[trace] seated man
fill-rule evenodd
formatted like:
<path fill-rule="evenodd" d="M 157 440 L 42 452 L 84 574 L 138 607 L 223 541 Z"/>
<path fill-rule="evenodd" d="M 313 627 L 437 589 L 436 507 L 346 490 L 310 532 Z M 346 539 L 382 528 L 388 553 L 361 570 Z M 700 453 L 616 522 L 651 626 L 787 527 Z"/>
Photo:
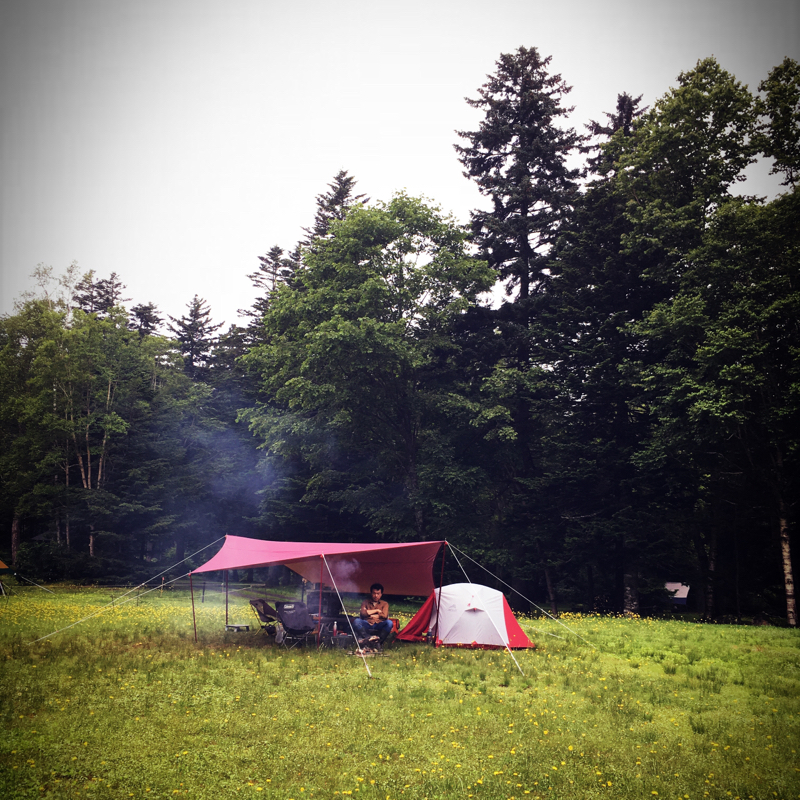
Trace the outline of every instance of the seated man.
<path fill-rule="evenodd" d="M 379 583 L 374 583 L 370 588 L 370 598 L 363 601 L 360 609 L 359 617 L 352 621 L 359 645 L 369 646 L 369 638 L 378 636 L 381 645 L 388 638 L 393 631 L 393 622 L 388 619 L 389 607 L 387 602 L 382 600 L 383 586 Z"/>

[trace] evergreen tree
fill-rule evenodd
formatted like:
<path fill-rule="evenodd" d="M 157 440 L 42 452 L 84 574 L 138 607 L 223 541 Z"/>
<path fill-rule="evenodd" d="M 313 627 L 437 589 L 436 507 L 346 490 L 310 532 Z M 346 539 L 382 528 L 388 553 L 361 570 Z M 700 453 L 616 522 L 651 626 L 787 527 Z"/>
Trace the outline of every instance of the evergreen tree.
<path fill-rule="evenodd" d="M 157 334 L 159 328 L 164 320 L 160 315 L 156 305 L 151 302 L 150 303 L 137 305 L 131 308 L 130 315 L 130 319 L 128 325 L 129 329 L 137 331 L 141 336 L 145 336 Z"/>
<path fill-rule="evenodd" d="M 181 353 L 184 359 L 184 368 L 188 376 L 193 379 L 204 380 L 208 378 L 209 370 L 209 362 L 216 339 L 213 334 L 225 323 L 220 323 L 215 325 L 211 323 L 211 311 L 205 300 L 195 295 L 193 299 L 187 306 L 189 313 L 180 318 L 169 317 L 173 324 L 168 325 L 169 330 L 175 334 Z"/>
<path fill-rule="evenodd" d="M 354 194 L 354 188 L 357 181 L 344 170 L 340 170 L 329 185 L 329 191 L 318 195 L 316 199 L 317 209 L 313 226 L 309 228 L 303 228 L 308 237 L 300 244 L 306 247 L 312 246 L 315 239 L 325 237 L 329 234 L 332 223 L 337 220 L 343 220 L 349 207 L 359 204 L 367 205 L 369 199 L 365 194 Z"/>
<path fill-rule="evenodd" d="M 467 177 L 474 179 L 482 194 L 492 200 L 492 210 L 472 212 L 472 228 L 475 241 L 501 279 L 510 281 L 507 287 L 518 286 L 522 302 L 544 281 L 548 251 L 577 196 L 577 182 L 581 170 L 568 167 L 568 159 L 583 144 L 584 138 L 572 129 L 559 127 L 572 109 L 561 104 L 571 89 L 561 77 L 548 72 L 552 57 L 542 58 L 536 48 L 521 47 L 515 53 L 501 55 L 495 72 L 478 92 L 480 98 L 467 101 L 470 106 L 484 111 L 485 115 L 477 131 L 459 131 L 458 135 L 470 143 L 465 146 L 455 145 Z"/>
<path fill-rule="evenodd" d="M 658 420 L 651 415 L 655 398 L 647 392 L 648 376 L 667 357 L 662 342 L 648 334 L 642 324 L 659 305 L 675 297 L 703 247 L 713 219 L 732 199 L 731 187 L 743 179 L 743 170 L 753 159 L 756 115 L 752 95 L 713 59 L 703 59 L 691 70 L 678 76 L 678 84 L 634 125 L 629 136 L 618 130 L 603 150 L 610 161 L 605 169 L 609 179 L 590 197 L 616 209 L 618 237 L 607 239 L 608 227 L 578 229 L 567 262 L 578 254 L 586 268 L 585 288 L 578 295 L 580 308 L 587 308 L 601 326 L 589 325 L 587 333 L 596 332 L 598 345 L 612 355 L 611 367 L 618 374 L 597 397 L 618 398 L 616 416 L 632 437 L 626 437 L 633 499 L 662 509 L 663 518 L 672 520 L 671 526 L 647 526 L 651 531 L 682 531 L 695 548 L 704 611 L 711 616 L 715 614 L 718 557 L 730 527 L 722 514 L 724 466 L 718 461 L 701 457 L 702 451 L 691 448 L 665 472 L 662 461 L 642 459 L 651 437 L 660 438 Z M 652 541 L 633 536 L 634 552 L 646 552 Z M 600 352 L 590 336 L 582 336 L 586 355 Z M 595 376 L 603 376 L 590 362 L 606 363 L 595 355 L 586 361 Z M 611 245 L 605 258 L 601 254 L 607 243 Z"/>
<path fill-rule="evenodd" d="M 95 270 L 89 270 L 75 286 L 72 298 L 76 307 L 87 313 L 93 313 L 102 318 L 108 315 L 112 308 L 119 306 L 131 299 L 122 297 L 125 287 L 121 282 L 118 275 L 114 272 L 106 279 L 95 280 Z"/>

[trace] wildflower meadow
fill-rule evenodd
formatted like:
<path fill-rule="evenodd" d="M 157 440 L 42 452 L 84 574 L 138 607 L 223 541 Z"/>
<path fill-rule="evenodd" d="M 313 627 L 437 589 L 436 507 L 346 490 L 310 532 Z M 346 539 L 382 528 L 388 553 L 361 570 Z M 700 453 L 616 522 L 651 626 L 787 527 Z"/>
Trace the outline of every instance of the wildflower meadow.
<path fill-rule="evenodd" d="M 258 630 L 225 632 L 225 603 L 218 595 L 196 605 L 198 639 L 195 643 L 190 599 L 186 591 L 156 592 L 134 599 L 98 589 L 53 587 L 54 595 L 32 586 L 0 601 L 0 798 L 281 798 L 287 800 L 483 798 L 490 799 L 610 798 L 671 800 L 800 798 L 800 633 L 782 628 L 699 624 L 691 621 L 566 615 L 560 620 L 524 618 L 521 625 L 538 644 L 535 651 L 508 652 L 399 645 L 367 661 L 338 650 L 283 649 Z M 255 623 L 245 598 L 231 599 L 230 621 Z"/>

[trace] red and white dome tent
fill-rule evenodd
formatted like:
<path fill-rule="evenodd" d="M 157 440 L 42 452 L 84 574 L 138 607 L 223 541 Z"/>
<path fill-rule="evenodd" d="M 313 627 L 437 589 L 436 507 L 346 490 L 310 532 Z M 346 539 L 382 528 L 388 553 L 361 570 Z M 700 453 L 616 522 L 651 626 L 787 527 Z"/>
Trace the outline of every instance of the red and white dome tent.
<path fill-rule="evenodd" d="M 444 586 L 434 590 L 422 607 L 397 636 L 398 641 L 417 642 L 433 640 L 437 645 L 494 649 L 500 648 L 519 649 L 536 648 L 534 644 L 524 632 L 515 618 L 503 593 L 485 585 L 470 583 L 458 583 Z"/>

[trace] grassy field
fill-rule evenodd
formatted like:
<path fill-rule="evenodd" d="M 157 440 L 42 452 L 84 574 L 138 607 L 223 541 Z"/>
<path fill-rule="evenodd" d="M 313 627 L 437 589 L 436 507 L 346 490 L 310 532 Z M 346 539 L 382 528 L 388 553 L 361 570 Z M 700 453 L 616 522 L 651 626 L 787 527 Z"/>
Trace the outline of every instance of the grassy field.
<path fill-rule="evenodd" d="M 800 633 L 778 628 L 699 625 L 691 622 L 587 616 L 562 619 L 585 642 L 550 620 L 521 620 L 539 649 L 516 654 L 523 676 L 507 653 L 400 645 L 369 661 L 371 679 L 362 660 L 339 651 L 287 650 L 269 645 L 263 634 L 223 632 L 224 606 L 218 594 L 197 605 L 198 645 L 194 642 L 190 601 L 185 592 L 160 592 L 111 608 L 52 637 L 34 641 L 101 609 L 112 600 L 108 590 L 57 588 L 55 596 L 33 587 L 0 601 L 0 798 L 20 798 L 314 798 L 604 798 L 694 800 L 705 798 L 800 798 Z M 230 622 L 254 622 L 245 599 L 232 600 Z"/>

